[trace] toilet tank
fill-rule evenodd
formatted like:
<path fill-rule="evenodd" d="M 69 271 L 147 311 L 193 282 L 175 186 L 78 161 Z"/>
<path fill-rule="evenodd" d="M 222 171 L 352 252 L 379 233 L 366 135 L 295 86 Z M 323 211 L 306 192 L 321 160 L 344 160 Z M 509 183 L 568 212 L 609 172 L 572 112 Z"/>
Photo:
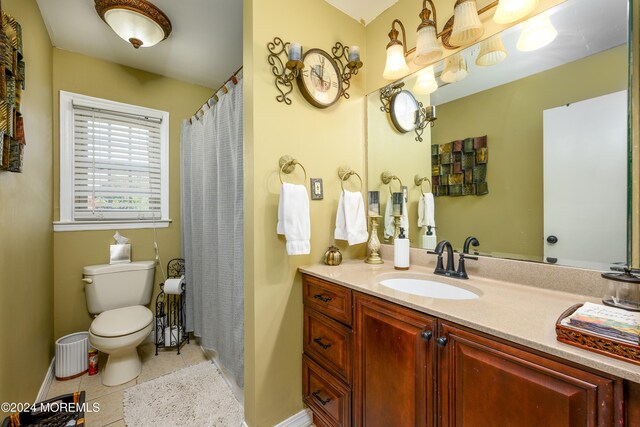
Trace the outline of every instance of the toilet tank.
<path fill-rule="evenodd" d="M 85 289 L 88 311 L 92 314 L 98 314 L 111 309 L 140 305 L 146 305 L 150 303 L 152 295 L 154 281 L 155 261 L 139 261 L 129 263 L 108 265 L 110 264 L 87 266 L 83 268 L 83 280 L 85 284 Z"/>

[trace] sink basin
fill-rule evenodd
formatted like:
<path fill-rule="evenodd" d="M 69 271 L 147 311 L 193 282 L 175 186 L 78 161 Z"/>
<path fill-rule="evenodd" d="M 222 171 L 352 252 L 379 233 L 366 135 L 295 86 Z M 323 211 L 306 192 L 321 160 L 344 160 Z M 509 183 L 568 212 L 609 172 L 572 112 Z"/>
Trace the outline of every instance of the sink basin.
<path fill-rule="evenodd" d="M 410 278 L 389 278 L 379 282 L 384 286 L 398 291 L 416 295 L 439 299 L 456 300 L 470 300 L 479 298 L 479 295 L 466 289 L 452 285 L 431 280 Z"/>

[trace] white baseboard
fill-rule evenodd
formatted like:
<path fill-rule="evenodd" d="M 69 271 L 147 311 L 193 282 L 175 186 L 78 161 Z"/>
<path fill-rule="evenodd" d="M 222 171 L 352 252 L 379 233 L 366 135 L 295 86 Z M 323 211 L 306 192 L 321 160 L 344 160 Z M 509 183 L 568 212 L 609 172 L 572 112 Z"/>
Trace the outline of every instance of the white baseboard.
<path fill-rule="evenodd" d="M 273 427 L 310 427 L 313 423 L 313 419 L 311 411 L 308 409 L 304 409 L 285 420 L 281 422 Z M 242 425 L 244 427 L 249 427 L 244 421 Z"/>
<path fill-rule="evenodd" d="M 41 386 L 35 401 L 36 403 L 45 400 L 49 390 L 52 382 L 54 378 L 54 368 L 55 356 L 50 364 L 43 382 Z"/>

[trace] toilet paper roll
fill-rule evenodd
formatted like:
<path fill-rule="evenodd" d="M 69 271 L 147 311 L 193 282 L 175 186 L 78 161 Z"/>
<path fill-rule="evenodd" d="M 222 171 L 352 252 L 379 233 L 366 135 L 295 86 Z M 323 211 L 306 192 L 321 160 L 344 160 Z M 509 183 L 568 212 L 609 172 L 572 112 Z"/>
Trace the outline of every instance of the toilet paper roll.
<path fill-rule="evenodd" d="M 164 284 L 163 291 L 164 289 L 165 294 L 181 294 L 184 289 L 184 276 L 178 278 L 171 278 L 166 280 Z"/>
<path fill-rule="evenodd" d="M 173 326 L 169 327 L 166 327 L 164 333 L 165 338 L 164 343 L 165 346 L 175 346 L 181 341 L 183 336 L 182 327 L 178 328 L 178 326 Z"/>

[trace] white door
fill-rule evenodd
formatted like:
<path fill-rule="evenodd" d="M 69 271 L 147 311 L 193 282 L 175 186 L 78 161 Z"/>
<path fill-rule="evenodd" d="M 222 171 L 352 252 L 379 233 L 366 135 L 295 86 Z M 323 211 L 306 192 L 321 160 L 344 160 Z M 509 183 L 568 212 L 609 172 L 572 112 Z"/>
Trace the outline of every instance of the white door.
<path fill-rule="evenodd" d="M 621 91 L 544 111 L 544 231 L 545 247 L 544 254 L 546 262 L 605 270 L 614 262 L 626 262 L 627 222 L 627 91 Z"/>

